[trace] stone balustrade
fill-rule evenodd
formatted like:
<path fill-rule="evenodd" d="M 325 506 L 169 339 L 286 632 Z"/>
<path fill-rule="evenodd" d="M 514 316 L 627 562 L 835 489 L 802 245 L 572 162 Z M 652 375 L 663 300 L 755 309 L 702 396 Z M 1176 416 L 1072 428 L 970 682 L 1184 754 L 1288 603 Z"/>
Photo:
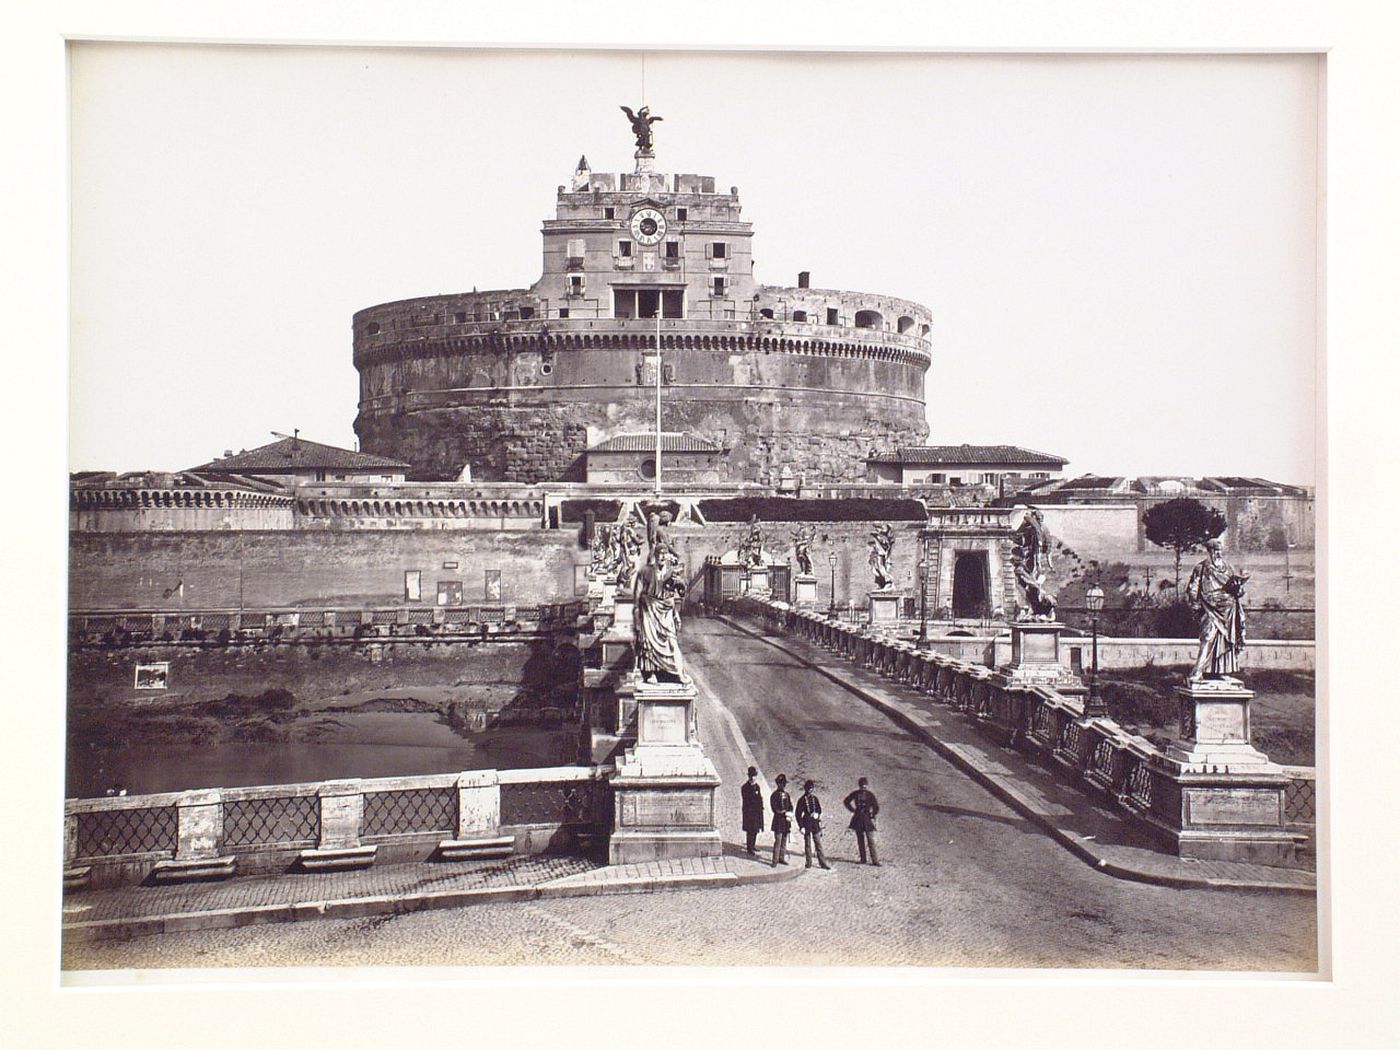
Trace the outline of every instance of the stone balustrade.
<path fill-rule="evenodd" d="M 146 880 L 160 882 L 245 874 L 362 866 L 369 863 L 541 852 L 561 846 L 561 834 L 576 848 L 586 848 L 610 827 L 612 801 L 608 765 L 509 770 L 482 770 L 432 775 L 214 789 L 91 799 L 70 799 L 65 802 L 65 876 L 67 884 L 105 886 Z"/>
<path fill-rule="evenodd" d="M 1169 839 L 1180 833 L 1185 779 L 1160 749 L 1106 717 L 1086 717 L 1082 697 L 1063 694 L 1048 685 L 1015 683 L 991 668 L 874 633 L 865 625 L 830 619 L 821 613 L 791 608 L 784 603 L 751 596 L 738 600 L 736 611 L 762 620 L 767 629 L 800 637 L 962 712 L 994 740 L 1032 754 L 1076 784 L 1106 799 L 1136 823 Z M 1306 829 L 1315 822 L 1314 770 L 1288 766 L 1282 822 L 1292 829 Z"/>
<path fill-rule="evenodd" d="M 69 617 L 69 640 L 71 645 L 106 645 L 287 643 L 317 641 L 357 641 L 400 638 L 515 637 L 573 627 L 586 610 L 586 602 L 575 602 L 532 605 L 396 606 L 385 608 L 307 608 L 172 610 L 73 611 Z"/>

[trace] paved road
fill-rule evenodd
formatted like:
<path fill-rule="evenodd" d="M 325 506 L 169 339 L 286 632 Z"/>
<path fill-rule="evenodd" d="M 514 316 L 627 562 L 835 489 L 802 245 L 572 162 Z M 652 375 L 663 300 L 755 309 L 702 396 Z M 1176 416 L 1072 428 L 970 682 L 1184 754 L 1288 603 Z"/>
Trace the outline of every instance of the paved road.
<path fill-rule="evenodd" d="M 921 744 L 840 687 L 807 671 L 776 649 L 710 619 L 689 619 L 685 636 L 694 674 L 706 692 L 723 700 L 770 780 L 783 771 L 792 782 L 814 777 L 830 814 L 860 775 L 868 775 L 881 801 L 881 868 L 860 867 L 844 820 L 829 820 L 828 849 L 837 862 L 832 873 L 815 869 L 796 881 L 732 889 L 469 907 L 459 911 L 266 927 L 75 946 L 65 952 L 65 967 L 78 968 L 240 965 L 576 964 L 807 965 L 813 964 L 1315 971 L 1316 911 L 1310 898 L 1229 891 L 1178 890 L 1121 881 L 1095 872 Z M 726 788 L 726 841 L 742 842 L 737 824 L 739 748 L 715 746 Z M 718 743 L 730 723 L 714 705 L 701 706 L 701 736 Z"/>

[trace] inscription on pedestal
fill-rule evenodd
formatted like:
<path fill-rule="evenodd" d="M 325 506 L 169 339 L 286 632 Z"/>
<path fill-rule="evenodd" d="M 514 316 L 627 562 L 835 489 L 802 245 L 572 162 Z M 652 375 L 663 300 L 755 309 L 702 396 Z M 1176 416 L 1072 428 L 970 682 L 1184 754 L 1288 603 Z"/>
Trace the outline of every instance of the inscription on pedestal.
<path fill-rule="evenodd" d="M 1245 706 L 1241 703 L 1218 703 L 1196 702 L 1194 714 L 1194 738 L 1202 742 L 1244 742 L 1249 740 L 1245 725 Z"/>
<path fill-rule="evenodd" d="M 683 703 L 669 704 L 651 702 L 641 705 L 642 718 L 638 740 L 643 743 L 668 743 L 683 744 L 687 742 L 687 709 L 688 705 Z"/>
<path fill-rule="evenodd" d="M 702 792 L 678 790 L 647 790 L 626 793 L 622 800 L 622 820 L 624 827 L 712 827 L 711 791 Z"/>
<path fill-rule="evenodd" d="M 1278 790 L 1239 787 L 1233 788 L 1212 787 L 1204 790 L 1187 789 L 1184 793 L 1187 823 L 1197 826 L 1242 825 L 1277 826 L 1281 824 L 1280 806 L 1281 794 Z"/>

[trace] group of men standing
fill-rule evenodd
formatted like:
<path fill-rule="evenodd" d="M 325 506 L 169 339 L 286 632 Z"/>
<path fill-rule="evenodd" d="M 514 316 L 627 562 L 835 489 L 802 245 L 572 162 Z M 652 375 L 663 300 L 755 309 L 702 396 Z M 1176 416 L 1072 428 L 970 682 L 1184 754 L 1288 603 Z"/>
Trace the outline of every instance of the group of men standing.
<path fill-rule="evenodd" d="M 829 870 L 822 844 L 822 804 L 815 791 L 815 781 L 808 779 L 795 806 L 786 788 L 787 778 L 781 773 L 775 780 L 775 788 L 770 795 L 768 808 L 771 813 L 771 830 L 774 836 L 771 866 L 787 865 L 787 844 L 794 818 L 803 834 L 806 867 L 812 867 L 814 850 L 820 867 Z M 849 827 L 856 835 L 860 863 L 865 864 L 868 856 L 872 866 L 879 866 L 874 837 L 879 806 L 878 798 L 868 789 L 868 778 L 860 777 L 857 788 L 845 797 L 843 805 L 852 814 Z M 756 837 L 764 830 L 764 805 L 755 767 L 749 766 L 747 781 L 741 786 L 742 820 L 749 855 L 757 855 Z"/>

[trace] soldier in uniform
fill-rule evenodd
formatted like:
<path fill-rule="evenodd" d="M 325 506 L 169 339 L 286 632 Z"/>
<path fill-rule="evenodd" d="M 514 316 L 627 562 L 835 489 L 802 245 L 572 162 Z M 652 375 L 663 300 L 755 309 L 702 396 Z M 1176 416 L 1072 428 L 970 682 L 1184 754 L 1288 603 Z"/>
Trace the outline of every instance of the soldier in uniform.
<path fill-rule="evenodd" d="M 804 791 L 797 803 L 795 811 L 795 818 L 804 835 L 804 844 L 805 866 L 809 869 L 812 865 L 812 854 L 814 844 L 818 861 L 822 869 L 829 869 L 823 851 L 821 835 L 821 803 L 814 791 L 815 781 L 807 780 L 804 785 Z"/>
<path fill-rule="evenodd" d="M 871 866 L 879 866 L 874 836 L 876 828 L 875 819 L 879 811 L 879 803 L 874 793 L 868 790 L 868 779 L 862 776 L 858 781 L 858 788 L 844 798 L 844 805 L 853 815 L 849 825 L 850 829 L 855 831 L 860 857 L 859 863 L 866 863 L 867 847 Z"/>
<path fill-rule="evenodd" d="M 756 855 L 756 838 L 763 828 L 764 810 L 760 787 L 756 780 L 757 768 L 750 765 L 748 769 L 748 779 L 741 787 L 742 811 L 742 826 L 746 836 L 747 854 Z"/>
<path fill-rule="evenodd" d="M 786 775 L 779 774 L 776 779 L 776 787 L 770 797 L 770 806 L 772 813 L 772 829 L 774 837 L 772 866 L 787 865 L 786 853 L 787 841 L 791 826 L 790 813 L 794 810 L 790 796 L 786 790 Z"/>

